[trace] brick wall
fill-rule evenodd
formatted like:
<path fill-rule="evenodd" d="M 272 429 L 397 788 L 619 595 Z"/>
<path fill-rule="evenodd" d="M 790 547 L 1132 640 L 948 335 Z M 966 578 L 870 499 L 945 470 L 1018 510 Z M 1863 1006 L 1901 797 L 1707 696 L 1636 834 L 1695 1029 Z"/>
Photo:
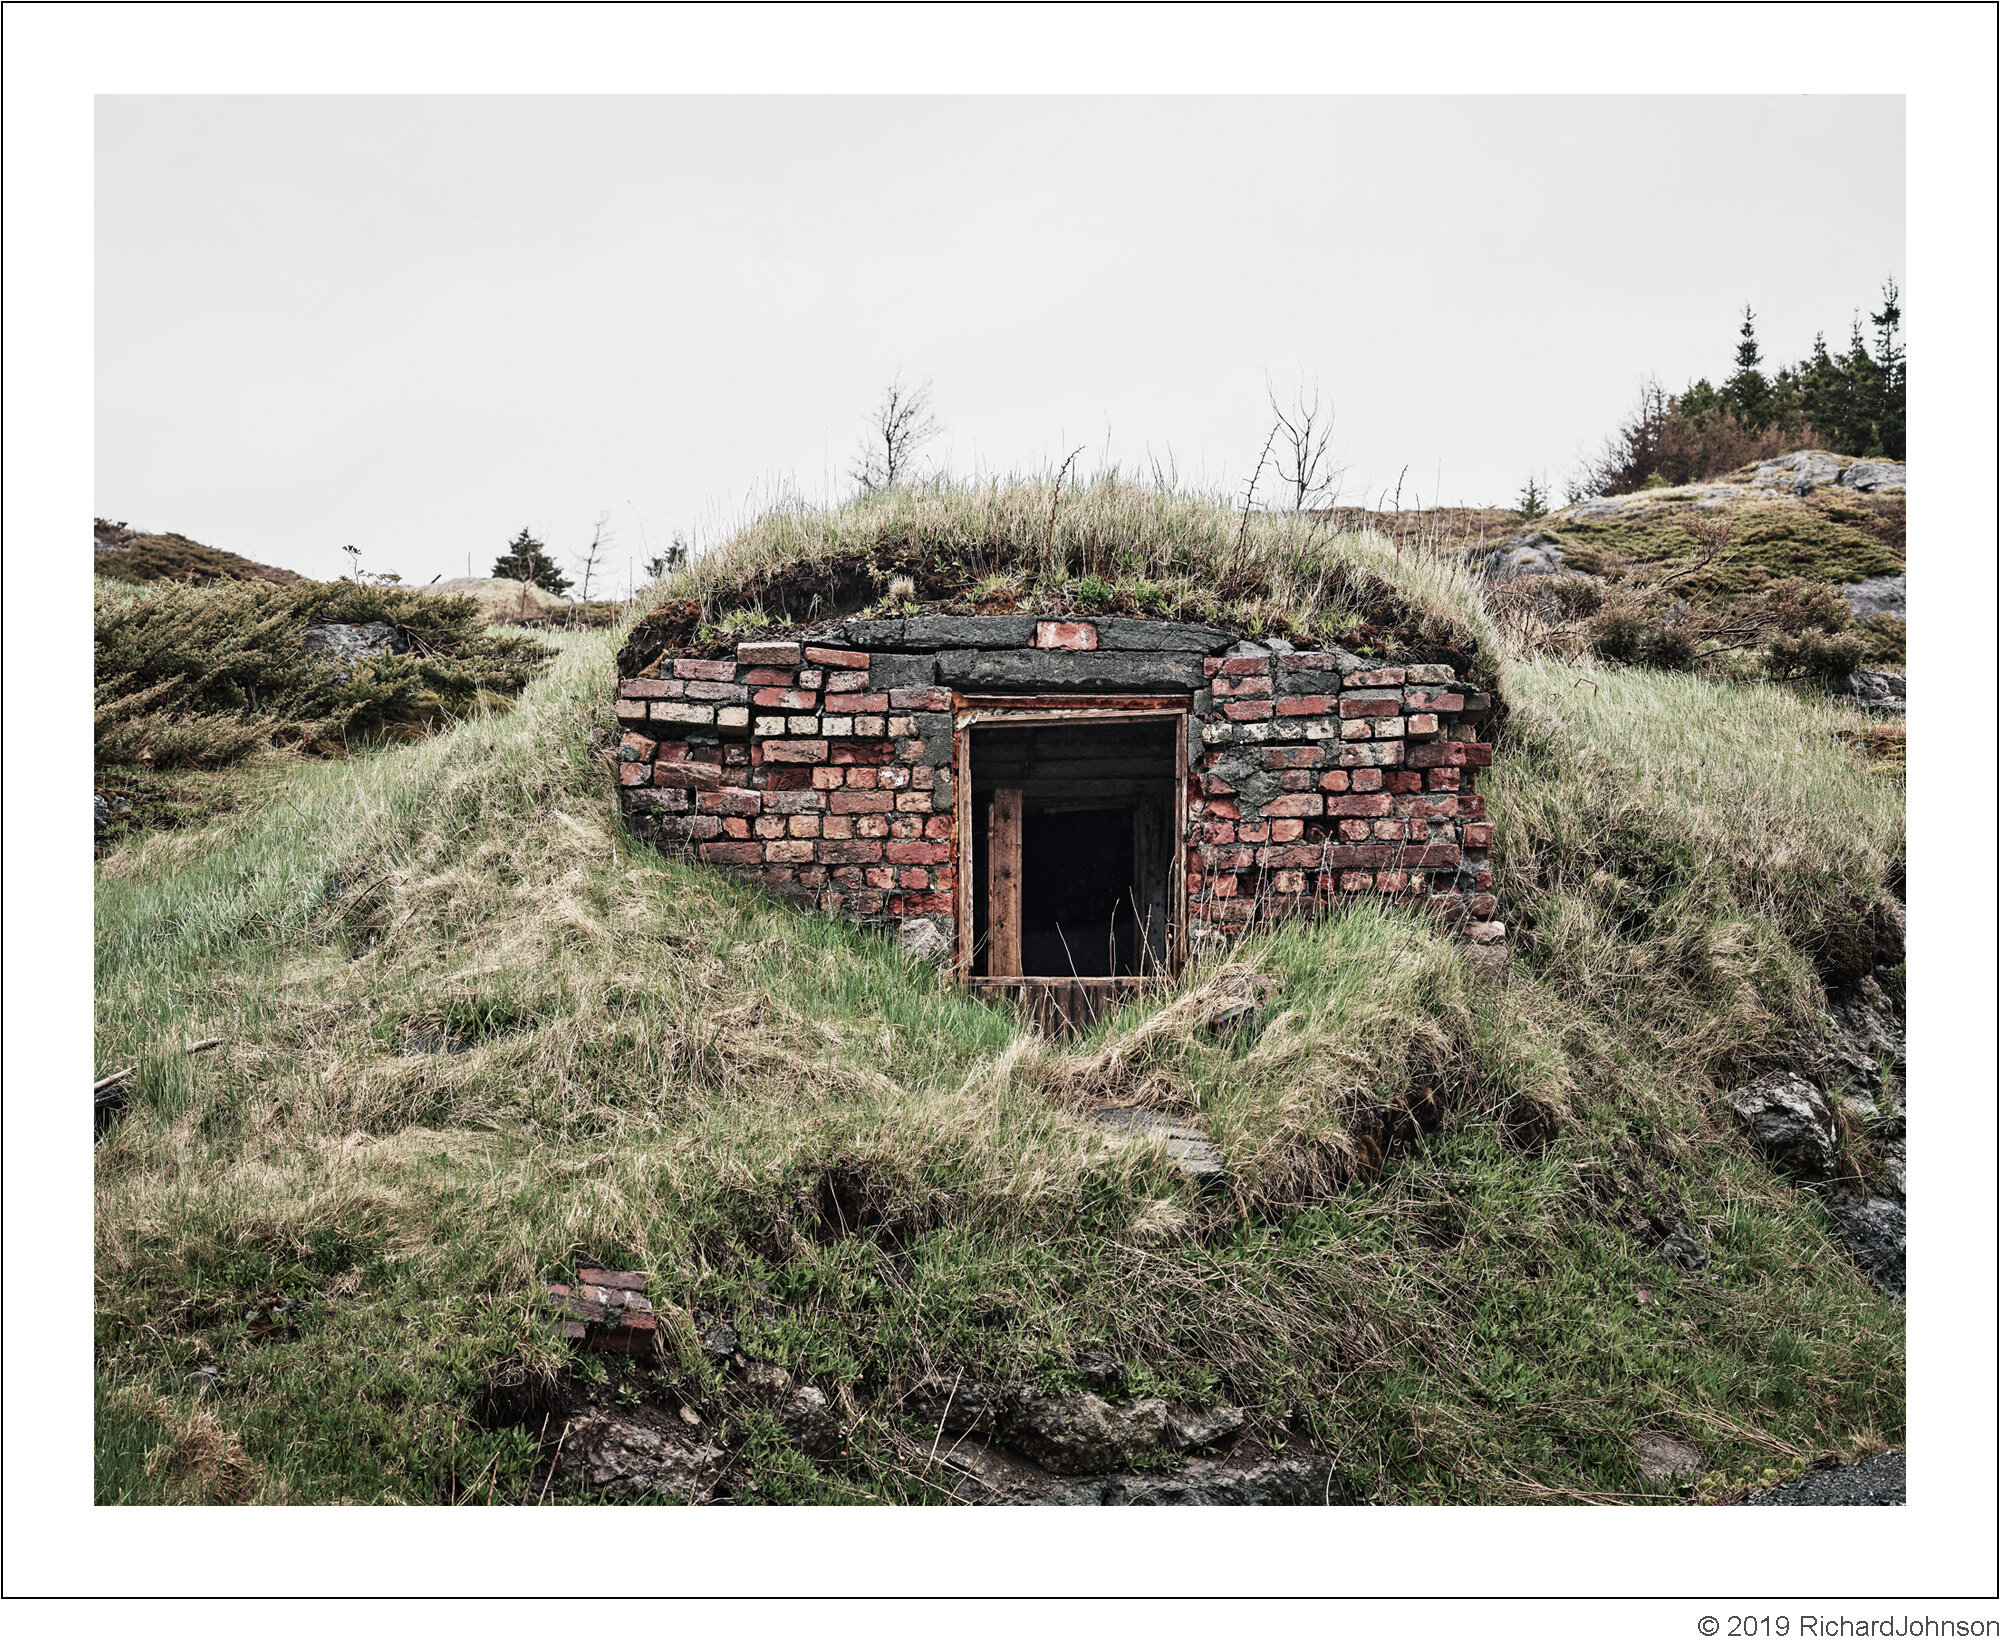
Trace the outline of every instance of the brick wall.
<path fill-rule="evenodd" d="M 1175 691 L 1190 702 L 1187 886 L 1191 936 L 1231 938 L 1257 920 L 1299 914 L 1340 896 L 1380 895 L 1432 907 L 1482 943 L 1501 937 L 1488 852 L 1491 836 L 1475 776 L 1492 758 L 1485 731 L 1496 706 L 1440 663 L 1382 667 L 1344 652 L 1284 653 L 1186 624 L 944 617 L 849 622 L 821 643 L 744 642 L 734 661 L 668 657 L 619 688 L 619 778 L 625 808 L 640 834 L 834 914 L 869 922 L 926 921 L 938 937 L 926 950 L 948 955 L 956 905 L 953 688 L 1020 695 L 1141 690 Z"/>

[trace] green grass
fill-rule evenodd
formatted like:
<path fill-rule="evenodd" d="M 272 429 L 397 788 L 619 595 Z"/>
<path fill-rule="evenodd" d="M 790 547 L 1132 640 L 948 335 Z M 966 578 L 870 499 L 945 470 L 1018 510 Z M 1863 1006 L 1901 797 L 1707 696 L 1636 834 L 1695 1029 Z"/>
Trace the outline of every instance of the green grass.
<path fill-rule="evenodd" d="M 496 1376 L 593 1368 L 560 1348 L 539 1289 L 586 1257 L 650 1272 L 672 1351 L 663 1380 L 717 1425 L 746 1500 L 931 1501 L 939 1488 L 898 1444 L 897 1396 L 926 1374 L 1076 1383 L 1091 1355 L 1122 1358 L 1134 1392 L 1245 1405 L 1265 1439 L 1324 1449 L 1363 1497 L 1382 1502 L 1642 1501 L 1632 1435 L 1671 1426 L 1730 1472 L 1894 1441 L 1903 1428 L 1902 1317 L 1831 1244 L 1819 1212 L 1745 1150 L 1716 1097 L 1809 1032 L 1822 981 L 1898 945 L 1883 884 L 1902 851 L 1900 790 L 1838 739 L 1859 723 L 1770 688 L 1534 661 L 1506 670 L 1512 713 L 1489 784 L 1517 959 L 1500 983 L 1483 980 L 1434 932 L 1376 907 L 1257 937 L 1233 960 L 1283 980 L 1256 1031 L 1219 1044 L 1198 1028 L 1205 975 L 1069 1045 L 1045 1044 L 872 936 L 789 909 L 625 835 L 602 760 L 615 634 L 571 635 L 513 713 L 329 764 L 294 763 L 264 808 L 105 857 L 97 897 L 99 1068 L 140 1067 L 128 1108 L 96 1148 L 100 1499 L 127 1501 L 560 1501 L 534 1434 L 477 1421 Z M 694 1310 L 731 1320 L 746 1352 L 854 1400 L 845 1457 L 810 1457 L 765 1413 L 742 1405 L 692 1341 Z M 1083 1113 L 1109 1093 L 1200 1114 L 1232 1165 L 1228 1194 L 1202 1195 L 1147 1141 L 1113 1141 Z M 1678 1217 L 1713 1257 L 1698 1276 L 1667 1265 L 1616 1216 L 1620 1193 Z M 297 1300 L 292 1332 L 256 1338 L 243 1316 L 267 1292 Z M 462 1055 L 404 1051 L 406 1034 L 443 1024 L 474 1042 Z M 865 1211 L 857 1230 L 822 1215 L 830 1180 Z"/>

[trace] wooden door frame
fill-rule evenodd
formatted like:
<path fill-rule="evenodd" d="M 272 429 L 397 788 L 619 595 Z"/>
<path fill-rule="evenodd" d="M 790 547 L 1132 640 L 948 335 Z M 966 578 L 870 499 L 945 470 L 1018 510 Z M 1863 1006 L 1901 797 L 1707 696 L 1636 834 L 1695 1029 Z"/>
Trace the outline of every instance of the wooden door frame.
<path fill-rule="evenodd" d="M 1169 946 L 1167 976 L 1177 975 L 1185 963 L 1187 939 L 1187 867 L 1189 829 L 1187 732 L 1192 705 L 1188 696 L 1089 694 L 1041 695 L 966 694 L 953 692 L 954 842 L 956 860 L 954 977 L 961 986 L 970 984 L 976 934 L 973 930 L 974 813 L 970 759 L 971 730 L 983 724 L 1042 725 L 1090 723 L 1162 723 L 1174 727 L 1173 825 L 1169 880 Z"/>

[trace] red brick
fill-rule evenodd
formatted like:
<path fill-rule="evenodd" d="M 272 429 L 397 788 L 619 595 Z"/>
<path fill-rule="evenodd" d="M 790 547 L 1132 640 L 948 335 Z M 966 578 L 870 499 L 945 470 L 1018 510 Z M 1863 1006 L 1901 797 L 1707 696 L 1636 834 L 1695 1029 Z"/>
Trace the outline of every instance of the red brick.
<path fill-rule="evenodd" d="M 1256 855 L 1258 866 L 1268 868 L 1316 868 L 1321 860 L 1321 847 L 1308 844 L 1300 845 L 1266 846 L 1259 849 Z"/>
<path fill-rule="evenodd" d="M 762 772 L 762 780 L 767 791 L 809 791 L 811 787 L 811 770 L 799 767 L 772 767 Z"/>
<path fill-rule="evenodd" d="M 724 864 L 754 864 L 763 862 L 765 845 L 759 842 L 734 840 L 705 843 L 698 847 L 700 857 L 706 862 Z"/>
<path fill-rule="evenodd" d="M 1394 716 L 1401 713 L 1402 706 L 1399 698 L 1361 697 L 1344 697 L 1339 700 L 1339 713 L 1343 719 L 1370 719 L 1381 716 Z"/>
<path fill-rule="evenodd" d="M 892 912 L 907 916 L 926 914 L 950 914 L 954 912 L 951 896 L 943 893 L 897 897 L 890 900 Z"/>
<path fill-rule="evenodd" d="M 829 794 L 829 810 L 835 814 L 856 814 L 885 813 L 894 810 L 894 795 L 885 792 L 844 788 Z"/>
<path fill-rule="evenodd" d="M 1272 890 L 1280 894 L 1296 894 L 1305 892 L 1305 876 L 1302 870 L 1293 869 L 1277 871 L 1272 877 Z"/>
<path fill-rule="evenodd" d="M 889 707 L 889 698 L 887 693 L 829 693 L 825 698 L 825 712 L 836 714 L 885 714 Z"/>
<path fill-rule="evenodd" d="M 1440 693 L 1412 689 L 1405 693 L 1407 707 L 1413 710 L 1420 709 L 1443 714 L 1454 714 L 1464 711 L 1465 699 L 1461 694 L 1452 692 Z"/>
<path fill-rule="evenodd" d="M 656 755 L 660 745 L 653 740 L 633 731 L 628 731 L 622 734 L 619 746 L 619 758 L 621 762 L 649 762 L 656 758 L 668 758 Z"/>
<path fill-rule="evenodd" d="M 803 654 L 805 662 L 829 668 L 855 670 L 867 670 L 870 665 L 870 654 L 830 649 L 808 645 Z"/>
<path fill-rule="evenodd" d="M 929 871 L 921 867 L 913 867 L 898 871 L 897 882 L 902 888 L 921 891 L 928 888 L 930 883 Z"/>
<path fill-rule="evenodd" d="M 845 772 L 845 786 L 854 789 L 870 790 L 878 787 L 878 768 L 866 766 L 839 768 Z"/>
<path fill-rule="evenodd" d="M 890 840 L 884 849 L 887 861 L 897 864 L 937 864 L 950 861 L 953 853 L 948 843 L 911 840 Z"/>
<path fill-rule="evenodd" d="M 1330 844 L 1325 848 L 1327 865 L 1332 868 L 1375 868 L 1387 866 L 1397 849 L 1387 844 L 1370 842 L 1358 843 Z"/>
<path fill-rule="evenodd" d="M 728 839 L 745 840 L 752 838 L 751 822 L 745 817 L 732 815 L 721 818 L 724 834 Z"/>
<path fill-rule="evenodd" d="M 1391 801 L 1386 793 L 1346 795 L 1327 798 L 1324 804 L 1325 814 L 1332 817 L 1355 818 L 1381 818 L 1391 814 Z"/>
<path fill-rule="evenodd" d="M 1407 672 L 1401 668 L 1383 668 L 1352 673 L 1345 678 L 1344 684 L 1348 687 L 1387 687 L 1404 685 Z"/>
<path fill-rule="evenodd" d="M 761 809 L 762 795 L 756 790 L 726 787 L 701 794 L 698 801 L 698 808 L 702 813 L 722 816 L 749 817 L 758 815 Z"/>
<path fill-rule="evenodd" d="M 1321 796 L 1317 793 L 1284 794 L 1262 806 L 1259 814 L 1265 818 L 1318 816 L 1322 814 L 1323 804 Z"/>
<path fill-rule="evenodd" d="M 1309 770 L 1294 770 L 1279 774 L 1281 788 L 1285 791 L 1294 793 L 1310 791 L 1318 788 L 1319 773 Z"/>
<path fill-rule="evenodd" d="M 1223 712 L 1230 720 L 1242 722 L 1269 720 L 1273 714 L 1269 700 L 1253 700 L 1243 702 L 1233 701 L 1223 705 Z"/>
<path fill-rule="evenodd" d="M 1385 786 L 1390 793 L 1419 793 L 1423 787 L 1423 773 L 1415 771 L 1396 771 L 1388 774 Z"/>
<path fill-rule="evenodd" d="M 830 839 L 848 840 L 855 837 L 855 817 L 828 815 L 822 818 L 821 838 Z"/>
<path fill-rule="evenodd" d="M 1271 660 L 1268 656 L 1229 657 L 1222 660 L 1216 672 L 1225 676 L 1237 676 L 1269 673 Z"/>
<path fill-rule="evenodd" d="M 1414 713 L 1406 716 L 1406 732 L 1411 737 L 1431 736 L 1437 734 L 1439 727 L 1438 716 L 1430 713 Z"/>
<path fill-rule="evenodd" d="M 868 866 L 864 871 L 865 882 L 869 887 L 881 890 L 893 890 L 898 882 L 898 873 L 895 869 L 879 866 Z"/>
<path fill-rule="evenodd" d="M 926 791 L 913 789 L 902 791 L 889 791 L 895 794 L 895 807 L 898 813 L 925 813 L 930 811 L 933 803 L 931 794 Z"/>
<path fill-rule="evenodd" d="M 809 711 L 814 708 L 817 700 L 815 693 L 787 688 L 768 687 L 755 691 L 752 697 L 753 704 L 759 707 L 791 711 Z"/>
<path fill-rule="evenodd" d="M 1342 892 L 1350 893 L 1371 891 L 1373 887 L 1373 876 L 1365 871 L 1347 870 L 1339 876 L 1339 887 Z"/>
<path fill-rule="evenodd" d="M 1485 849 L 1491 847 L 1493 840 L 1493 824 L 1482 822 L 1466 824 L 1463 829 L 1462 842 L 1467 849 Z"/>
<path fill-rule="evenodd" d="M 817 843 L 813 839 L 800 838 L 769 841 L 764 848 L 764 860 L 771 863 L 800 864 L 813 862 Z"/>
<path fill-rule="evenodd" d="M 634 679 L 621 680 L 620 691 L 622 696 L 640 699 L 654 699 L 680 695 L 679 683 L 653 679 Z"/>
<path fill-rule="evenodd" d="M 1374 889 L 1379 892 L 1390 893 L 1401 893 L 1408 889 L 1410 877 L 1407 873 L 1400 871 L 1380 871 L 1374 877 Z"/>
<path fill-rule="evenodd" d="M 790 740 L 765 740 L 760 746 L 767 761 L 801 764 L 823 763 L 828 758 L 828 744 L 822 739 Z"/>
<path fill-rule="evenodd" d="M 1266 747 L 1262 761 L 1267 770 L 1285 770 L 1311 768 L 1317 765 L 1321 758 L 1320 751 L 1314 747 Z M 1281 702 L 1278 709 L 1279 714 L 1290 713 Z"/>
<path fill-rule="evenodd" d="M 1238 889 L 1238 877 L 1233 874 L 1214 877 L 1209 884 L 1210 894 L 1217 898 L 1228 899 L 1236 897 Z"/>
<path fill-rule="evenodd" d="M 891 689 L 888 694 L 889 706 L 901 710 L 944 712 L 951 710 L 952 698 L 949 690 L 938 688 L 904 687 Z"/>
<path fill-rule="evenodd" d="M 1468 912 L 1478 920 L 1489 920 L 1497 911 L 1497 899 L 1489 893 L 1481 893 L 1467 899 Z"/>
<path fill-rule="evenodd" d="M 1428 787 L 1432 790 L 1456 790 L 1460 787 L 1461 775 L 1459 769 L 1448 767 L 1431 768 L 1426 775 Z"/>
<path fill-rule="evenodd" d="M 1458 816 L 1465 819 L 1483 819 L 1486 815 L 1484 796 L 1466 792 L 1456 796 Z"/>
<path fill-rule="evenodd" d="M 1242 822 L 1237 825 L 1237 837 L 1239 841 L 1260 845 L 1268 839 L 1269 824 L 1265 823 Z"/>
<path fill-rule="evenodd" d="M 812 773 L 812 781 L 814 789 L 824 791 L 838 789 L 843 786 L 845 768 L 821 765 L 815 768 Z"/>
<path fill-rule="evenodd" d="M 1373 792 L 1383 788 L 1385 775 L 1380 769 L 1362 769 L 1351 772 L 1351 788 L 1353 792 Z"/>
<path fill-rule="evenodd" d="M 1409 826 L 1404 820 L 1382 819 L 1372 823 L 1372 835 L 1375 840 L 1400 841 L 1408 838 Z"/>
<path fill-rule="evenodd" d="M 1200 825 L 1200 839 L 1207 844 L 1228 844 L 1236 839 L 1236 825 L 1232 820 L 1219 822 L 1205 822 Z"/>
<path fill-rule="evenodd" d="M 937 815 L 926 819 L 924 826 L 924 837 L 933 840 L 950 840 L 953 834 L 952 817 L 948 815 Z"/>
<path fill-rule="evenodd" d="M 815 847 L 815 858 L 819 863 L 846 865 L 881 862 L 884 852 L 884 844 L 881 840 L 860 839 L 848 841 L 834 841 L 823 839 Z"/>
<path fill-rule="evenodd" d="M 893 743 L 888 741 L 861 742 L 857 741 L 841 741 L 828 744 L 831 762 L 838 767 L 859 764 L 878 766 L 892 761 L 894 753 Z"/>
<path fill-rule="evenodd" d="M 755 821 L 752 832 L 755 837 L 768 840 L 785 838 L 787 833 L 787 819 L 782 816 L 760 816 Z"/>
<path fill-rule="evenodd" d="M 1356 842 L 1365 841 L 1371 838 L 1371 831 L 1369 822 L 1365 820 L 1348 818 L 1339 821 L 1337 827 L 1338 838 L 1347 842 Z"/>
<path fill-rule="evenodd" d="M 1238 677 L 1219 676 L 1212 687 L 1215 698 L 1222 699 L 1273 695 L 1273 684 L 1269 675 L 1253 675 Z"/>
<path fill-rule="evenodd" d="M 1240 807 L 1234 801 L 1222 799 L 1212 799 L 1203 804 L 1202 814 L 1205 818 L 1235 820 L 1241 817 Z"/>
<path fill-rule="evenodd" d="M 827 673 L 824 683 L 824 689 L 830 692 L 845 693 L 867 691 L 869 682 L 868 670 L 838 670 Z"/>
<path fill-rule="evenodd" d="M 1492 745 L 1484 743 L 1464 743 L 1463 746 L 1465 766 L 1477 768 L 1491 766 L 1493 757 Z"/>
<path fill-rule="evenodd" d="M 1039 649 L 1092 650 L 1097 648 L 1098 638 L 1095 625 L 1085 622 L 1043 621 L 1037 623 L 1033 645 Z"/>
<path fill-rule="evenodd" d="M 1460 766 L 1466 763 L 1466 745 L 1452 740 L 1410 747 L 1406 754 L 1406 764 L 1415 768 L 1427 768 L 1441 766 Z"/>
<path fill-rule="evenodd" d="M 1407 745 L 1395 740 L 1349 742 L 1339 749 L 1337 758 L 1343 767 L 1388 767 L 1402 764 Z M 1430 745 L 1418 745 L 1422 749 Z"/>
<path fill-rule="evenodd" d="M 652 768 L 649 763 L 633 762 L 622 762 L 619 767 L 619 784 L 625 787 L 639 787 L 648 785 Z"/>
<path fill-rule="evenodd" d="M 1270 838 L 1273 843 L 1282 843 L 1300 840 L 1304 835 L 1306 826 L 1304 820 L 1299 818 L 1280 818 L 1272 821 L 1270 828 Z"/>
<path fill-rule="evenodd" d="M 1286 697 L 1277 700 L 1276 713 L 1283 717 L 1317 717 L 1331 713 L 1336 700 L 1328 696 Z"/>
<path fill-rule="evenodd" d="M 1204 662 L 1204 672 L 1207 677 L 1212 678 L 1218 674 L 1223 660 L 1215 657 L 1205 657 Z"/>
<path fill-rule="evenodd" d="M 673 665 L 674 676 L 682 680 L 696 680 L 710 682 L 723 682 L 734 681 L 735 665 L 731 660 L 675 659 Z"/>
<path fill-rule="evenodd" d="M 800 660 L 800 648 L 798 642 L 782 641 L 745 641 L 738 643 L 736 650 L 738 663 L 754 665 L 796 665 Z"/>
<path fill-rule="evenodd" d="M 1352 778 L 1356 775 L 1344 770 L 1335 770 L 1328 773 L 1320 779 L 1319 785 L 1322 790 L 1337 793 L 1344 793 L 1349 791 Z"/>
<path fill-rule="evenodd" d="M 1205 795 L 1216 798 L 1231 796 L 1237 792 L 1234 786 L 1214 772 L 1206 772 L 1201 775 L 1200 784 L 1201 792 Z"/>
<path fill-rule="evenodd" d="M 821 835 L 823 818 L 818 813 L 798 812 L 788 815 L 785 820 L 789 836 L 798 839 L 814 839 Z"/>

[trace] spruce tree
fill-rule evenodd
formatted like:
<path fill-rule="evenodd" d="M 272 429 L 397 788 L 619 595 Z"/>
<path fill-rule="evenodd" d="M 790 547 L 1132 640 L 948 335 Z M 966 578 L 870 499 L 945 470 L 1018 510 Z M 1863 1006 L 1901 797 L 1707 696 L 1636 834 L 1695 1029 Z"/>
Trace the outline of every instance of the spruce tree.
<path fill-rule="evenodd" d="M 1906 456 L 1906 354 L 1896 339 L 1900 323 L 1900 291 L 1892 278 L 1884 283 L 1882 309 L 1869 316 L 1876 329 L 1875 431 L 1881 455 L 1900 461 Z"/>
<path fill-rule="evenodd" d="M 1742 421 L 1754 428 L 1763 428 L 1769 425 L 1771 415 L 1770 386 L 1758 368 L 1762 358 L 1754 330 L 1754 313 L 1746 304 L 1735 360 L 1736 369 L 1722 391 L 1725 401 Z"/>
<path fill-rule="evenodd" d="M 551 594 L 562 595 L 571 585 L 571 580 L 565 576 L 546 553 L 544 544 L 523 527 L 502 556 L 494 562 L 493 577 L 534 583 Z"/>

